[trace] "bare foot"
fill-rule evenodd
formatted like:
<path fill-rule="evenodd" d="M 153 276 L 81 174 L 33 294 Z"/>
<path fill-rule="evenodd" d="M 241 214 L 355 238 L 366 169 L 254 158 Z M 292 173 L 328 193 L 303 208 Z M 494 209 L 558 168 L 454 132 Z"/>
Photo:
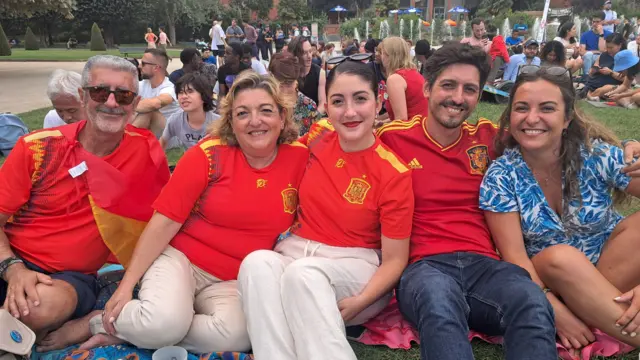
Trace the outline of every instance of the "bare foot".
<path fill-rule="evenodd" d="M 79 348 L 79 350 L 87 350 L 92 349 L 98 347 L 114 345 L 125 343 L 125 341 L 114 336 L 106 334 L 101 333 L 93 336 L 87 341 L 82 344 Z"/>
<path fill-rule="evenodd" d="M 66 322 L 63 326 L 45 336 L 42 340 L 38 341 L 36 349 L 39 352 L 45 352 L 62 349 L 68 346 L 80 343 L 85 341 L 91 337 L 91 333 L 88 326 L 87 320 L 83 319 L 78 319 Z"/>

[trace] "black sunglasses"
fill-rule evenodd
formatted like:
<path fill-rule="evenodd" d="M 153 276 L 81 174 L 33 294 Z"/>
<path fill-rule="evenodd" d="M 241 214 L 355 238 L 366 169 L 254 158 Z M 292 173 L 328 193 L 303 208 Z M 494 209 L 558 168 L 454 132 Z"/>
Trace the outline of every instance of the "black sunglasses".
<path fill-rule="evenodd" d="M 326 64 L 329 65 L 336 65 L 348 60 L 355 61 L 363 61 L 371 59 L 374 54 L 368 53 L 357 53 L 359 54 L 355 54 L 348 56 L 339 56 L 333 57 L 327 60 L 326 59 Z"/>
<path fill-rule="evenodd" d="M 518 73 L 518 77 L 522 75 L 526 75 L 547 74 L 553 76 L 566 76 L 567 79 L 571 80 L 571 75 L 569 69 L 559 66 L 546 66 L 530 65 L 526 65 L 521 67 Z"/>
<path fill-rule="evenodd" d="M 96 102 L 101 103 L 105 103 L 108 99 L 111 94 L 115 94 L 114 95 L 116 102 L 120 105 L 129 105 L 133 102 L 137 95 L 138 94 L 134 92 L 129 90 L 124 90 L 120 89 L 112 90 L 107 86 L 94 86 L 90 87 L 84 87 L 83 89 L 88 92 L 91 99 Z"/>

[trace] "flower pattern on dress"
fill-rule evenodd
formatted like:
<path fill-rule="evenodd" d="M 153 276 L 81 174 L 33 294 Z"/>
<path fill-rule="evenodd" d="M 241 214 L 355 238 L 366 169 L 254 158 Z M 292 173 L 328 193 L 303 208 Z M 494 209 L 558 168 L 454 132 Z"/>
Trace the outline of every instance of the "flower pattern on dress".
<path fill-rule="evenodd" d="M 597 264 L 602 248 L 613 230 L 623 218 L 614 208 L 612 194 L 613 189 L 624 190 L 629 185 L 630 177 L 619 172 L 625 165 L 622 149 L 599 140 L 593 140 L 591 152 L 583 146 L 580 153 L 583 163 L 577 177 L 582 200 L 573 200 L 563 206 L 562 218 L 550 207 L 534 175 L 522 157 L 519 148 L 506 149 L 502 156 L 493 162 L 483 180 L 480 191 L 480 208 L 491 212 L 519 212 L 526 251 L 530 258 L 551 245 L 566 244 L 574 247 L 583 252 L 592 263 Z"/>
<path fill-rule="evenodd" d="M 298 92 L 298 97 L 296 105 L 294 109 L 294 120 L 296 124 L 298 124 L 300 129 L 299 134 L 301 136 L 305 135 L 309 130 L 312 124 L 318 120 L 317 106 L 315 102 L 311 99 L 300 92 Z"/>

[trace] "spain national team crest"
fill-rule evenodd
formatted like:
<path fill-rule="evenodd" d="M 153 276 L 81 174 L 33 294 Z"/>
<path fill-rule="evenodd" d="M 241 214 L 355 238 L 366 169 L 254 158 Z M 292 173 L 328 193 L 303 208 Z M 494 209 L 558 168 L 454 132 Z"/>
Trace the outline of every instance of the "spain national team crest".
<path fill-rule="evenodd" d="M 478 145 L 470 147 L 466 152 L 469 158 L 470 164 L 470 170 L 471 174 L 484 175 L 489 165 L 490 160 L 488 152 L 488 147 L 485 145 Z"/>
<path fill-rule="evenodd" d="M 282 195 L 284 211 L 285 213 L 294 214 L 297 208 L 298 202 L 298 190 L 290 186 L 281 192 Z"/>
<path fill-rule="evenodd" d="M 363 179 L 357 178 L 352 178 L 348 187 L 343 196 L 347 201 L 353 204 L 363 204 L 365 200 L 367 193 L 371 187 L 369 183 Z"/>

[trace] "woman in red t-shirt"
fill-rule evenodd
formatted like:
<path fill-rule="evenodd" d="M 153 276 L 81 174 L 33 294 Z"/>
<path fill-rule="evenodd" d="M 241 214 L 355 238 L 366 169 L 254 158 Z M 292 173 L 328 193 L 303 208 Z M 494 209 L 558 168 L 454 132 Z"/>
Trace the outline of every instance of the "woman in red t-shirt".
<path fill-rule="evenodd" d="M 418 115 L 427 115 L 428 102 L 424 95 L 424 79 L 415 66 L 412 61 L 409 47 L 405 40 L 399 37 L 387 37 L 382 42 L 382 61 L 387 74 L 386 86 L 387 90 L 387 98 L 385 102 L 385 107 L 389 115 L 389 120 L 409 120 Z"/>
<path fill-rule="evenodd" d="M 139 347 L 153 349 L 177 344 L 197 354 L 218 351 L 249 351 L 250 343 L 236 283 L 240 262 L 251 252 L 261 249 L 272 249 L 279 234 L 292 226 L 297 206 L 297 190 L 308 160 L 308 148 L 295 140 L 299 133 L 292 120 L 291 107 L 273 78 L 262 77 L 253 72 L 244 72 L 236 80 L 222 103 L 221 116 L 211 134 L 188 150 L 179 162 L 172 176 L 153 206 L 156 211 L 140 238 L 124 277 L 117 290 L 106 305 L 104 314 L 91 319 L 94 336 L 86 347 L 127 341 Z M 140 281 L 139 300 L 132 300 L 133 287 Z"/>
<path fill-rule="evenodd" d="M 251 254 L 242 262 L 238 280 L 253 350 L 257 359 L 308 360 L 332 358 L 339 359 L 356 359 L 344 333 L 345 325 L 361 324 L 378 314 L 388 303 L 391 293 L 408 261 L 409 243 L 414 205 L 410 169 L 374 135 L 372 129 L 381 104 L 377 97 L 377 82 L 373 70 L 365 64 L 349 60 L 333 69 L 327 80 L 328 113 L 331 120 L 323 120 L 313 125 L 307 135 L 300 140 L 309 146 L 310 158 L 300 187 L 298 221 L 281 239 L 273 251 L 260 250 Z"/>

